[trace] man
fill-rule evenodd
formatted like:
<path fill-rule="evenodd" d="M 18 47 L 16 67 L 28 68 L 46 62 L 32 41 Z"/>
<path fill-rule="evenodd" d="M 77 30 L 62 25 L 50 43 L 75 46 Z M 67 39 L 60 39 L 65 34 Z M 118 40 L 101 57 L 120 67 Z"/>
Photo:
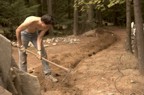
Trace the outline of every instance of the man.
<path fill-rule="evenodd" d="M 23 23 L 16 29 L 16 34 L 17 42 L 19 49 L 19 68 L 23 71 L 27 72 L 27 55 L 25 51 L 25 50 L 28 46 L 28 43 L 31 42 L 32 42 L 34 46 L 37 50 L 39 59 L 42 59 L 42 57 L 47 58 L 47 56 L 46 52 L 44 48 L 42 39 L 45 33 L 51 28 L 52 28 L 54 22 L 53 21 L 52 17 L 48 15 L 43 15 L 45 16 L 39 17 L 33 16 L 27 17 Z M 43 69 L 44 73 L 47 76 L 45 77 L 49 77 L 52 81 L 57 82 L 58 80 L 51 75 L 51 69 L 49 67 L 48 63 L 46 61 L 42 60 Z"/>

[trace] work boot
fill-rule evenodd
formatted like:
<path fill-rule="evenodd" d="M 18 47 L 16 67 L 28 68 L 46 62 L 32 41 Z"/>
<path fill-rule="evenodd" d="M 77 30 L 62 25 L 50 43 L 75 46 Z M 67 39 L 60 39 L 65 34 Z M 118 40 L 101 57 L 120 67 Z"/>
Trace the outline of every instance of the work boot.
<path fill-rule="evenodd" d="M 47 75 L 44 77 L 51 80 L 51 81 L 56 83 L 57 81 L 58 83 L 58 79 L 56 79 L 53 75 L 49 74 L 51 75 Z"/>

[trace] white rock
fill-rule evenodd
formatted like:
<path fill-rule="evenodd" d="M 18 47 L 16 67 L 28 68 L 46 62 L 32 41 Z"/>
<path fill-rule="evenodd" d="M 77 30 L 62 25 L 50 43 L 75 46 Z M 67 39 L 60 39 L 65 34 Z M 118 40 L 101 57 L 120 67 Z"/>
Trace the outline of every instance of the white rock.
<path fill-rule="evenodd" d="M 51 39 L 47 39 L 46 42 L 49 43 L 51 42 Z"/>
<path fill-rule="evenodd" d="M 52 37 L 51 42 L 54 42 L 55 40 L 55 38 L 53 38 Z"/>
<path fill-rule="evenodd" d="M 113 93 L 109 93 L 106 95 L 116 95 Z"/>
<path fill-rule="evenodd" d="M 132 80 L 131 79 L 130 83 L 136 83 L 136 81 Z"/>
<path fill-rule="evenodd" d="M 52 45 L 57 45 L 57 43 L 53 43 Z"/>
<path fill-rule="evenodd" d="M 48 47 L 50 45 L 44 45 L 44 47 Z"/>
<path fill-rule="evenodd" d="M 55 41 L 55 42 L 59 42 L 57 38 Z"/>

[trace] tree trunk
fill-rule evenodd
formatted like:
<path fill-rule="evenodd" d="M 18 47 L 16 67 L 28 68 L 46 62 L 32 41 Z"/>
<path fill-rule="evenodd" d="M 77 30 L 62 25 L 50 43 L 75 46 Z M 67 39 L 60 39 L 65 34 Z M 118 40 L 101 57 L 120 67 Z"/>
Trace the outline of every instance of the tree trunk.
<path fill-rule="evenodd" d="M 127 32 L 126 43 L 126 50 L 130 52 L 132 52 L 132 48 L 131 39 L 131 4 L 130 0 L 126 0 L 126 28 Z"/>
<path fill-rule="evenodd" d="M 37 0 L 37 3 L 41 5 L 39 6 L 38 11 L 38 16 L 42 16 L 43 15 L 42 11 L 43 7 L 42 9 L 43 5 L 43 0 Z"/>
<path fill-rule="evenodd" d="M 52 0 L 47 0 L 47 8 L 48 14 L 52 16 Z"/>
<path fill-rule="evenodd" d="M 72 4 L 71 0 L 68 0 L 68 10 L 67 8 L 68 12 L 68 17 L 70 20 L 71 16 L 71 11 L 72 13 L 71 8 L 71 2 Z"/>
<path fill-rule="evenodd" d="M 136 39 L 137 35 L 136 37 L 137 33 L 135 36 L 134 43 L 134 54 L 137 58 L 138 57 L 138 53 L 137 42 L 137 37 Z"/>
<path fill-rule="evenodd" d="M 76 5 L 74 8 L 74 20 L 73 33 L 75 35 L 77 35 L 78 27 L 78 11 L 77 4 L 77 0 L 74 0 L 74 4 Z"/>
<path fill-rule="evenodd" d="M 42 16 L 44 12 L 44 2 L 45 1 L 41 0 L 41 12 Z"/>
<path fill-rule="evenodd" d="M 86 25 L 86 29 L 87 31 L 93 29 L 94 27 L 93 21 L 94 13 L 93 8 L 93 4 L 89 4 L 88 6 L 87 13 L 88 17 L 87 18 Z"/>
<path fill-rule="evenodd" d="M 141 74 L 144 74 L 144 41 L 143 43 L 144 38 L 143 25 L 143 21 L 141 9 L 141 4 L 140 0 L 133 0 L 134 6 L 134 13 L 136 26 L 137 38 L 136 36 L 137 40 L 138 55 L 139 67 Z"/>
<path fill-rule="evenodd" d="M 90 22 L 90 24 L 93 20 L 93 16 L 94 12 L 93 9 L 93 5 L 91 4 L 89 4 L 88 11 L 87 10 L 88 16 L 88 22 Z"/>
<path fill-rule="evenodd" d="M 102 26 L 102 18 L 101 11 L 100 10 L 96 10 L 96 26 L 98 27 Z"/>

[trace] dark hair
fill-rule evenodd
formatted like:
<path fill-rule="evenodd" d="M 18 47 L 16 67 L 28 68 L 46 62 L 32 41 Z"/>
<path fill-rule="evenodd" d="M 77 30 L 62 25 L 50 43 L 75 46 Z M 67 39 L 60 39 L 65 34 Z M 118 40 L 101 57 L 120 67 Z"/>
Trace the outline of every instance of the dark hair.
<path fill-rule="evenodd" d="M 43 24 L 49 25 L 47 24 L 51 24 L 54 25 L 54 21 L 52 17 L 53 16 L 51 16 L 47 14 L 45 15 L 44 15 L 41 17 L 41 21 L 45 23 Z"/>

